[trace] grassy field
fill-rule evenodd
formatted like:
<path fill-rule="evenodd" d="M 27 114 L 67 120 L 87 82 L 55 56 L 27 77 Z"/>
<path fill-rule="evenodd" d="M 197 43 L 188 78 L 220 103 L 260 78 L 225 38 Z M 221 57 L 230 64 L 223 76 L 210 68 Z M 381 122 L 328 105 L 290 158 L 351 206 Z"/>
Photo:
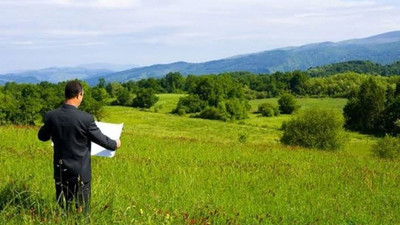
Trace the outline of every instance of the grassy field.
<path fill-rule="evenodd" d="M 380 160 L 370 155 L 370 149 L 376 138 L 354 133 L 348 133 L 348 143 L 343 150 L 333 152 L 284 146 L 279 143 L 281 123 L 291 117 L 286 115 L 272 118 L 265 118 L 250 113 L 250 118 L 243 121 L 228 123 L 177 116 L 169 113 L 174 107 L 180 95 L 160 95 L 160 100 L 155 107 L 147 111 L 124 107 L 107 107 L 105 122 L 125 123 L 121 147 L 114 158 L 104 158 L 94 157 L 92 163 L 92 209 L 90 218 L 82 218 L 61 213 L 54 201 L 54 183 L 52 179 L 52 148 L 49 142 L 43 143 L 36 139 L 38 127 L 0 127 L 0 166 L 0 223 L 20 224 L 25 223 L 45 223 L 138 224 L 400 224 L 400 161 Z M 303 108 L 311 107 L 332 108 L 340 113 L 346 99 L 309 99 L 298 99 Z M 276 98 L 251 101 L 253 113 L 261 102 L 270 102 L 276 105 Z"/>

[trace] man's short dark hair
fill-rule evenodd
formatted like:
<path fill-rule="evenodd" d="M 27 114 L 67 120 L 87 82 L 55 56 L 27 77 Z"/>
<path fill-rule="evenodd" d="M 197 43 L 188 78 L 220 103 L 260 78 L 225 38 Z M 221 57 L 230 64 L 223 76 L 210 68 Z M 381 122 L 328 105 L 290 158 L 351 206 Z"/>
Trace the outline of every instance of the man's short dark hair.
<path fill-rule="evenodd" d="M 78 81 L 70 81 L 66 84 L 65 91 L 65 97 L 66 99 L 70 99 L 75 97 L 80 93 L 81 93 L 83 88 L 82 87 L 81 83 Z"/>

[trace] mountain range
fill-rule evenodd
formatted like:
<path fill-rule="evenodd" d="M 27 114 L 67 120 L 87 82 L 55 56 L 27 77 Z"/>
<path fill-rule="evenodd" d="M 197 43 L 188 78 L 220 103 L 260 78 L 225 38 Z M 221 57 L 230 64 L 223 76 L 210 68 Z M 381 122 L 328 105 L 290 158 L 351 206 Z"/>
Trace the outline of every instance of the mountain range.
<path fill-rule="evenodd" d="M 20 83 L 38 83 L 42 81 L 46 81 L 55 83 L 66 80 L 78 78 L 79 79 L 86 80 L 90 79 L 94 77 L 100 77 L 107 76 L 114 73 L 118 71 L 129 69 L 137 66 L 133 65 L 124 65 L 104 63 L 94 63 L 92 64 L 85 64 L 79 65 L 75 67 L 54 67 L 36 70 L 32 70 L 6 74 L 0 76 L 0 84 L 14 81 Z"/>
<path fill-rule="evenodd" d="M 329 64 L 357 60 L 366 60 L 382 64 L 390 64 L 396 61 L 400 60 L 400 31 L 395 31 L 365 38 L 348 40 L 337 42 L 326 42 L 310 44 L 297 47 L 289 47 L 236 56 L 223 59 L 199 63 L 177 62 L 169 64 L 160 64 L 143 67 L 137 67 L 117 72 L 107 69 L 90 68 L 86 65 L 73 68 L 50 68 L 42 70 L 11 74 L 4 75 L 0 75 L 0 83 L 7 81 L 28 82 L 36 82 L 44 80 L 52 82 L 56 82 L 68 79 L 77 78 L 85 80 L 90 84 L 96 84 L 99 78 L 104 77 L 107 82 L 115 81 L 122 82 L 130 80 L 137 80 L 152 77 L 158 78 L 163 76 L 170 72 L 179 72 L 185 75 L 191 74 L 198 75 L 237 71 L 246 71 L 254 73 L 271 73 L 279 71 L 283 72 L 297 70 L 308 70 L 309 68 L 321 66 Z"/>

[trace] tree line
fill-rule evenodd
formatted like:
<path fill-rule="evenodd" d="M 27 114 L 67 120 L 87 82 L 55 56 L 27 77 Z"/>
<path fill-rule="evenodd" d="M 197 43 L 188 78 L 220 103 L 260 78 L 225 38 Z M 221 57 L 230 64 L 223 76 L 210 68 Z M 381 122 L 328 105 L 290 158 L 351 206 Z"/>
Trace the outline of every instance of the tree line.
<path fill-rule="evenodd" d="M 142 79 L 138 81 L 114 82 L 107 83 L 104 79 L 99 79 L 98 85 L 91 87 L 84 82 L 85 98 L 81 109 L 93 114 L 100 121 L 104 116 L 103 105 L 118 105 L 145 108 L 150 108 L 158 101 L 157 93 L 186 93 L 187 96 L 180 98 L 174 112 L 178 114 L 190 114 L 195 117 L 224 120 L 238 120 L 246 118 L 249 107 L 249 100 L 257 98 L 278 97 L 289 93 L 296 96 L 321 97 L 344 97 L 355 100 L 360 94 L 362 84 L 372 79 L 379 87 L 383 87 L 386 93 L 395 88 L 400 80 L 400 76 L 374 76 L 350 72 L 324 77 L 312 77 L 306 72 L 302 71 L 284 72 L 278 72 L 270 75 L 266 74 L 254 74 L 247 72 L 233 72 L 198 76 L 192 75 L 184 76 L 178 72 L 172 72 L 161 78 L 154 78 Z M 38 84 L 18 84 L 13 82 L 0 86 L 0 124 L 34 124 L 39 121 L 46 111 L 53 109 L 60 105 L 64 98 L 63 94 L 65 82 L 56 83 L 42 82 Z M 276 109 L 269 109 L 264 107 L 264 114 L 277 114 Z M 384 99 L 396 99 L 395 95 L 386 94 Z M 349 125 L 346 127 L 360 129 L 355 125 Z M 384 107 L 395 106 L 386 102 Z M 392 116 L 388 112 L 387 116 Z"/>

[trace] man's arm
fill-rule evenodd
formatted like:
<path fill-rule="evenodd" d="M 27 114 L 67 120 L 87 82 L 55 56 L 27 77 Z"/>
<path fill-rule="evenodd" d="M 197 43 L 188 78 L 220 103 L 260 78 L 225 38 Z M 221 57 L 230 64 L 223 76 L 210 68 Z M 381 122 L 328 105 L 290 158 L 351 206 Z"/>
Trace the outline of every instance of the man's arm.
<path fill-rule="evenodd" d="M 38 139 L 42 141 L 46 141 L 50 140 L 51 135 L 50 134 L 50 130 L 49 123 L 47 117 L 47 116 L 46 114 L 44 124 L 40 129 L 38 133 Z"/>
<path fill-rule="evenodd" d="M 89 135 L 90 140 L 103 147 L 107 149 L 114 150 L 116 150 L 120 145 L 121 144 L 117 142 L 120 140 L 113 140 L 108 137 L 102 133 L 95 123 L 93 117 L 91 117 L 91 121 L 90 121 L 88 129 Z"/>

